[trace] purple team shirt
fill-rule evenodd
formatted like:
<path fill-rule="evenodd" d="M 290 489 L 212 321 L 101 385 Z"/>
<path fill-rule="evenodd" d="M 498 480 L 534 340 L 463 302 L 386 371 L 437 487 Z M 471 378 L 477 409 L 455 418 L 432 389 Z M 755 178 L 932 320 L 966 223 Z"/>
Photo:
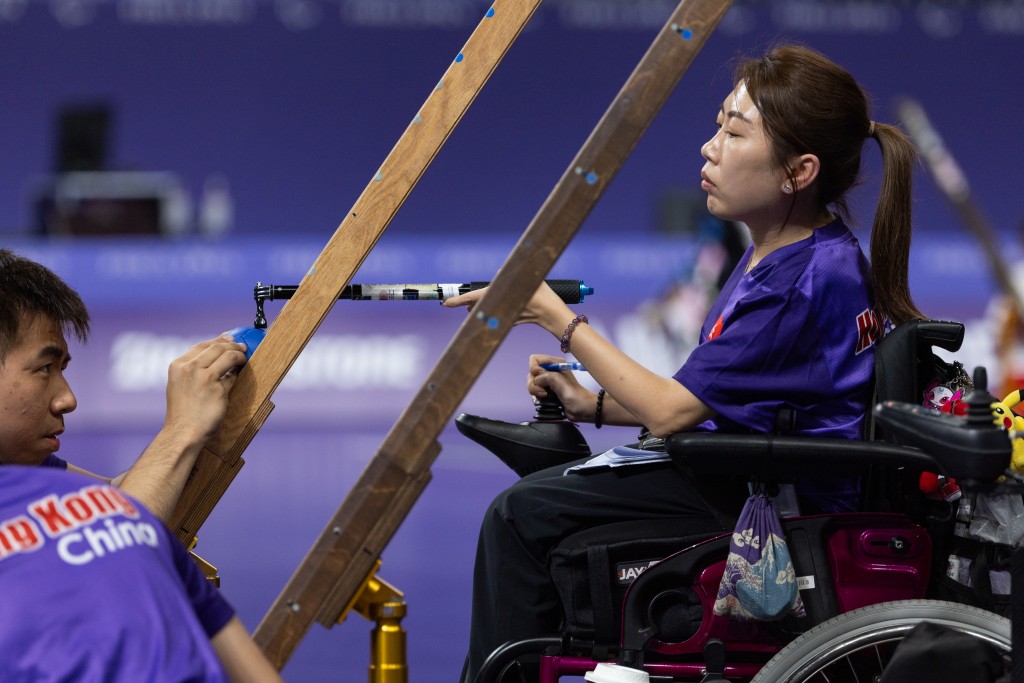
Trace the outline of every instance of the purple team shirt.
<path fill-rule="evenodd" d="M 41 467 L 46 467 L 67 470 L 67 462 L 52 453 L 47 455 L 45 459 L 38 465 Z"/>
<path fill-rule="evenodd" d="M 795 434 L 860 439 L 874 369 L 874 344 L 883 332 L 871 303 L 869 265 L 855 237 L 839 218 L 805 239 L 772 252 L 746 274 L 753 247 L 746 252 L 713 305 L 702 329 L 701 342 L 674 377 L 718 414 L 697 430 L 737 432 L 772 432 L 780 409 L 791 408 L 796 416 Z M 801 492 L 825 500 L 838 493 L 842 499 L 838 509 L 849 509 L 856 500 L 856 483 L 833 480 L 834 486 L 823 480 L 821 486 L 804 486 Z"/>
<path fill-rule="evenodd" d="M 0 622 L 0 664 L 5 679 L 43 681 L 168 682 L 191 681 L 218 682 L 227 680 L 209 641 L 235 614 L 160 520 L 112 486 L 87 477 L 48 468 L 5 466 L 0 467 L 0 594 L 4 595 L 3 618 Z"/>

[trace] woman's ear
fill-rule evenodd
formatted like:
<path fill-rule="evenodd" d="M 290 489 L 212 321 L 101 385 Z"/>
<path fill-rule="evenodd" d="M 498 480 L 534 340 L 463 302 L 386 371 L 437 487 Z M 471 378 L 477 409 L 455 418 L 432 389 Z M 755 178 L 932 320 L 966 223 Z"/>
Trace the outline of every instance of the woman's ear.
<path fill-rule="evenodd" d="M 810 186 L 818 176 L 820 169 L 820 161 L 816 155 L 810 154 L 805 154 L 796 158 L 791 166 L 792 174 L 791 178 L 795 185 L 795 190 L 804 190 Z"/>

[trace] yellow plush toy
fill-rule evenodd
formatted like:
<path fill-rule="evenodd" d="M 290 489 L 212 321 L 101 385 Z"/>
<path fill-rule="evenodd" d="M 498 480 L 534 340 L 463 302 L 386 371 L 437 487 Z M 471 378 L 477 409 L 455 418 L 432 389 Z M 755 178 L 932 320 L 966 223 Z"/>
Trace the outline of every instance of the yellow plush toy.
<path fill-rule="evenodd" d="M 995 424 L 1000 426 L 1009 431 L 1013 446 L 1011 465 L 1011 469 L 1018 474 L 1024 474 L 1024 417 L 1013 412 L 1012 408 L 1021 403 L 1023 390 L 1019 389 L 1012 392 L 1000 402 L 996 402 L 991 404 Z"/>

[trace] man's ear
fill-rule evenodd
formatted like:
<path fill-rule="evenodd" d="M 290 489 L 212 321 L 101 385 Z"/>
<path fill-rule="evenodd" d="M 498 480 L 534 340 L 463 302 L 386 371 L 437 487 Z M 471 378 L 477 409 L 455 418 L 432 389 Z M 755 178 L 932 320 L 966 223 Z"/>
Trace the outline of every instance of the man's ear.
<path fill-rule="evenodd" d="M 792 179 L 795 183 L 795 189 L 800 190 L 804 190 L 810 186 L 817 177 L 820 171 L 820 160 L 816 155 L 810 154 L 805 154 L 796 158 L 791 166 L 792 174 Z"/>

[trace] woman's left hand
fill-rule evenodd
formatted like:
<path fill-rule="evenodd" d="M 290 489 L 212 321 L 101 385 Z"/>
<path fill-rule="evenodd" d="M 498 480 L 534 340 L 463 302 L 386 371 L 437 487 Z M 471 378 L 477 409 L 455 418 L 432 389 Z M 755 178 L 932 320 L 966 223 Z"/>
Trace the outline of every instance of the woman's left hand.
<path fill-rule="evenodd" d="M 568 419 L 572 421 L 594 421 L 595 394 L 582 386 L 572 372 L 552 371 L 543 369 L 542 364 L 564 362 L 564 358 L 542 354 L 532 354 L 529 360 L 529 372 L 527 378 L 527 390 L 535 399 L 542 398 L 552 393 L 558 398 Z"/>

